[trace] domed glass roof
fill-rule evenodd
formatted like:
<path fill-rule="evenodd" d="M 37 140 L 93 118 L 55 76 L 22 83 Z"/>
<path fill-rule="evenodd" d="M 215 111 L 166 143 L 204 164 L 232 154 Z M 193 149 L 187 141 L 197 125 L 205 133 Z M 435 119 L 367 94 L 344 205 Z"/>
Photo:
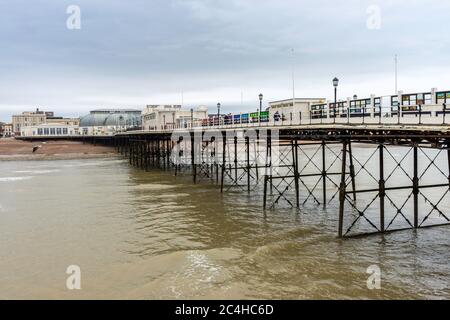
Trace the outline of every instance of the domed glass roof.
<path fill-rule="evenodd" d="M 103 109 L 101 110 L 96 110 L 92 111 L 87 115 L 80 118 L 80 127 L 107 126 L 116 126 L 137 127 L 141 126 L 141 111 L 137 110 L 115 110 Z"/>

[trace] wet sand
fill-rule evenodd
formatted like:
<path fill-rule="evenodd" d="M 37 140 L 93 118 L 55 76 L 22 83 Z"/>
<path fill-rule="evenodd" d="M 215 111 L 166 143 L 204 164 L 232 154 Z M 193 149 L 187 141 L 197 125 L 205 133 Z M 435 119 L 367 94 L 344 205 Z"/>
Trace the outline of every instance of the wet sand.
<path fill-rule="evenodd" d="M 11 160 L 56 160 L 81 159 L 112 157 L 117 156 L 117 154 L 113 148 L 105 146 L 95 146 L 91 144 L 74 141 L 35 141 L 33 142 L 17 140 L 13 138 L 0 138 L 0 161 Z M 33 149 L 36 145 L 40 147 L 33 153 Z"/>

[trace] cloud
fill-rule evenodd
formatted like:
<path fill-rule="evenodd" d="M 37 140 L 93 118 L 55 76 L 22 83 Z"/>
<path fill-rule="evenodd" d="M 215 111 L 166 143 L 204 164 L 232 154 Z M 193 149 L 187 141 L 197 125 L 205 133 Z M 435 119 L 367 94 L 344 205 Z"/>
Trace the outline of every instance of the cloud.
<path fill-rule="evenodd" d="M 291 69 L 295 64 L 297 89 L 298 95 L 331 97 L 332 93 L 330 81 L 335 75 L 341 78 L 340 92 L 342 96 L 377 94 L 390 94 L 393 89 L 393 57 L 396 52 L 399 56 L 400 84 L 403 90 L 427 90 L 432 86 L 450 87 L 443 75 L 448 74 L 447 60 L 450 46 L 445 27 L 450 4 L 442 1 L 399 1 L 314 0 L 301 1 L 251 0 L 185 0 L 77 1 L 82 13 L 82 30 L 67 30 L 66 25 L 66 9 L 73 1 L 38 0 L 34 1 L 17 0 L 13 1 L 0 1 L 0 41 L 4 44 L 0 53 L 0 118 L 36 106 L 52 109 L 61 114 L 74 114 L 98 107 L 141 107 L 150 103 L 179 103 L 182 90 L 186 102 L 192 104 L 221 102 L 234 108 L 241 108 L 240 97 L 243 91 L 245 102 L 243 108 L 252 108 L 260 91 L 264 91 L 265 99 L 272 100 L 290 97 Z M 377 4 L 381 10 L 381 30 L 371 30 L 366 27 L 367 7 Z M 295 49 L 294 60 L 291 54 L 291 48 Z"/>

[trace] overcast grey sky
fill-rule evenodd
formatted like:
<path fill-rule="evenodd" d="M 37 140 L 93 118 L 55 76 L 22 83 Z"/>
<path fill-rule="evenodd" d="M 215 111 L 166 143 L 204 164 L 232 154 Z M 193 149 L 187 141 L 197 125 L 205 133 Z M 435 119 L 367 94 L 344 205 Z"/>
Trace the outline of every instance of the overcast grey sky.
<path fill-rule="evenodd" d="M 332 98 L 331 78 L 340 77 L 339 98 L 355 95 L 365 96 L 371 93 L 385 95 L 394 93 L 394 53 L 399 54 L 399 89 L 409 92 L 429 90 L 432 86 L 449 90 L 450 1 L 434 0 L 385 0 L 306 1 L 280 0 L 107 0 L 56 1 L 52 0 L 0 0 L 0 38 L 2 45 L 0 53 L 0 119 L 9 120 L 10 114 L 39 107 L 65 115 L 81 115 L 94 108 L 115 107 L 143 108 L 146 104 L 181 103 L 181 91 L 187 106 L 205 104 L 214 109 L 217 102 L 221 102 L 225 112 L 239 111 L 242 91 L 245 111 L 257 109 L 257 94 L 263 92 L 266 101 L 292 97 L 291 70 L 294 61 L 296 78 L 296 96 Z M 81 7 L 81 30 L 70 30 L 65 26 L 69 15 L 65 11 L 70 4 Z M 373 28 L 373 5 L 381 9 L 381 28 Z"/>

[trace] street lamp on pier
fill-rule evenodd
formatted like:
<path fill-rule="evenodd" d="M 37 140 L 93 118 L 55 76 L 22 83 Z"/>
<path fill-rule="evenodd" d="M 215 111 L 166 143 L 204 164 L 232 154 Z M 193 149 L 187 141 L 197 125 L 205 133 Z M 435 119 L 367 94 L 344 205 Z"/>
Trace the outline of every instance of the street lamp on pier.
<path fill-rule="evenodd" d="M 261 119 L 262 103 L 263 98 L 263 94 L 261 93 L 259 94 L 259 98 L 260 104 L 259 109 L 258 120 L 259 118 L 258 122 L 260 125 Z"/>
<path fill-rule="evenodd" d="M 339 79 L 336 77 L 331 81 L 333 82 L 334 90 L 334 114 L 333 123 L 337 122 L 336 121 L 336 117 L 337 99 L 337 88 L 339 83 Z"/>
<path fill-rule="evenodd" d="M 219 103 L 217 103 L 217 111 L 218 109 L 217 113 L 218 127 L 220 124 L 220 112 L 221 104 Z"/>

